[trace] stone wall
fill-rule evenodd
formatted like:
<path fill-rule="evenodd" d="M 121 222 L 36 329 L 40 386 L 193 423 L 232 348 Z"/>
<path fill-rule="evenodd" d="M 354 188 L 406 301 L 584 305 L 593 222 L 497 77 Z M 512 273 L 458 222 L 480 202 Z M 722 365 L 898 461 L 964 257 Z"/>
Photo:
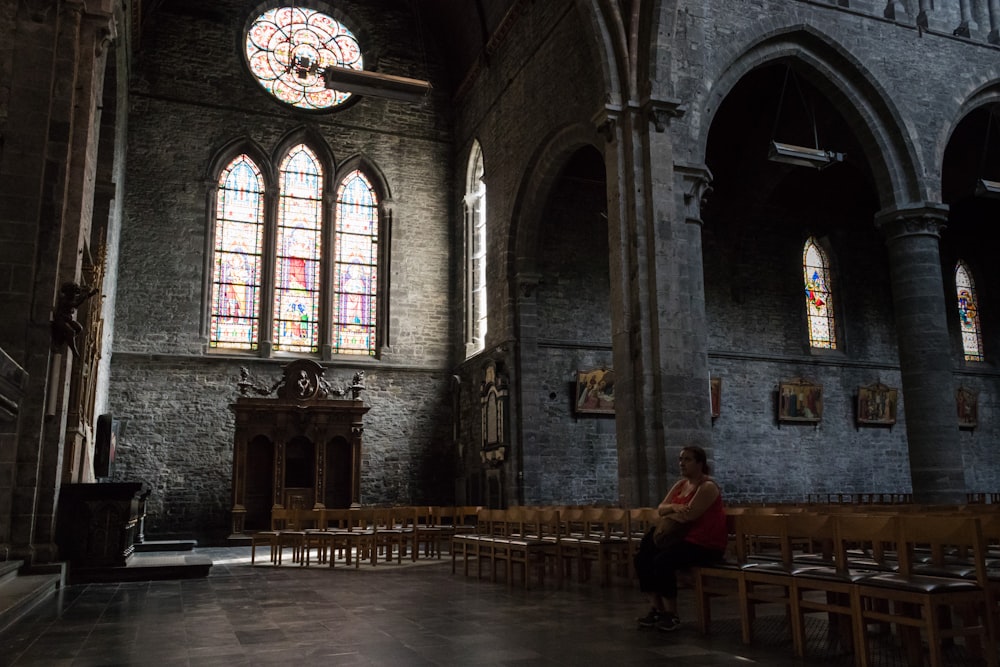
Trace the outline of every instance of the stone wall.
<path fill-rule="evenodd" d="M 111 406 L 128 424 L 118 475 L 152 482 L 150 537 L 189 528 L 216 535 L 227 525 L 232 431 L 228 408 L 239 367 L 247 364 L 260 376 L 277 376 L 279 362 L 204 354 L 208 165 L 226 143 L 246 138 L 270 152 L 287 133 L 306 127 L 324 138 L 336 161 L 361 153 L 378 166 L 391 190 L 394 212 L 390 340 L 380 359 L 365 365 L 368 386 L 362 497 L 367 502 L 483 502 L 486 470 L 479 458 L 482 436 L 479 390 L 486 362 L 497 362 L 513 390 L 508 407 L 512 455 L 498 472 L 507 485 L 505 503 L 613 502 L 617 498 L 615 422 L 607 417 L 580 417 L 572 409 L 574 372 L 611 363 L 607 228 L 599 225 L 603 185 L 561 192 L 556 185 L 580 144 L 606 149 L 593 131 L 593 115 L 607 102 L 601 56 L 580 3 L 528 2 L 460 99 L 437 92 L 425 106 L 364 99 L 342 111 L 322 115 L 291 112 L 266 97 L 246 73 L 234 41 L 247 17 L 234 0 L 193 16 L 165 13 L 147 37 L 133 84 L 130 143 Z M 722 413 L 712 427 L 715 470 L 730 500 L 797 500 L 812 492 L 904 492 L 910 490 L 904 398 L 894 427 L 858 427 L 853 410 L 857 387 L 878 381 L 897 388 L 901 383 L 885 244 L 874 228 L 873 215 L 895 195 L 883 177 L 874 182 L 847 226 L 760 211 L 734 236 L 732 218 L 703 216 L 704 263 L 710 373 L 722 378 Z M 867 156 L 892 148 L 909 160 L 895 184 L 930 202 L 940 198 L 940 159 L 966 99 L 996 78 L 994 46 L 898 23 L 833 3 L 755 0 L 735 3 L 681 2 L 661 39 L 673 68 L 657 85 L 685 103 L 686 114 L 669 125 L 676 161 L 701 165 L 718 105 L 741 76 L 770 57 L 751 48 L 776 34 L 798 31 L 805 37 L 779 54 L 820 53 L 839 66 L 823 91 L 840 86 L 838 104 L 855 103 L 871 124 L 893 122 L 856 135 Z M 462 362 L 462 206 L 464 168 L 473 139 L 482 144 L 487 189 L 489 324 L 485 352 Z M 808 351 L 799 283 L 802 243 L 807 234 L 819 234 L 833 245 L 845 349 L 833 355 Z M 992 364 L 966 365 L 956 353 L 954 382 L 980 390 L 980 428 L 954 432 L 964 452 L 969 490 L 997 488 L 997 377 Z M 404 12 L 383 13 L 381 3 L 355 2 L 344 7 L 382 57 L 404 75 L 436 77 L 435 51 L 415 46 Z M 780 425 L 775 418 L 777 383 L 793 377 L 806 377 L 824 388 L 825 414 L 819 425 Z M 958 254 L 979 265 L 984 310 L 996 303 L 997 274 L 984 244 L 946 236 L 941 257 L 946 279 Z M 521 293 L 511 267 L 529 255 L 539 273 Z M 337 360 L 327 373 L 349 375 L 360 364 Z M 997 338 L 986 330 L 988 359 Z M 670 165 L 647 165 L 661 176 Z"/>
<path fill-rule="evenodd" d="M 233 418 L 227 407 L 235 398 L 235 382 L 243 365 L 262 377 L 280 377 L 280 364 L 289 362 L 206 352 L 209 195 L 216 179 L 209 166 L 231 142 L 248 141 L 270 155 L 288 134 L 302 130 L 326 144 L 336 165 L 362 155 L 384 180 L 392 213 L 391 276 L 385 276 L 388 293 L 388 342 L 378 359 L 350 357 L 323 364 L 334 377 L 366 369 L 368 390 L 361 496 L 364 503 L 451 502 L 451 459 L 441 460 L 450 422 L 447 403 L 449 338 L 452 148 L 445 124 L 447 96 L 439 91 L 420 104 L 365 97 L 342 110 L 319 114 L 293 110 L 271 99 L 250 76 L 242 60 L 239 37 L 252 12 L 247 3 L 230 0 L 199 11 L 192 5 L 165 8 L 146 34 L 132 82 L 128 157 L 128 195 L 125 203 L 118 284 L 113 372 L 109 403 L 115 416 L 126 421 L 126 435 L 117 460 L 116 479 L 144 481 L 152 486 L 146 532 L 150 538 L 194 532 L 208 541 L 228 534 Z M 437 78 L 440 64 L 423 56 L 407 11 L 385 11 L 387 3 L 356 2 L 340 4 L 341 16 L 357 32 L 368 57 L 394 75 Z"/>

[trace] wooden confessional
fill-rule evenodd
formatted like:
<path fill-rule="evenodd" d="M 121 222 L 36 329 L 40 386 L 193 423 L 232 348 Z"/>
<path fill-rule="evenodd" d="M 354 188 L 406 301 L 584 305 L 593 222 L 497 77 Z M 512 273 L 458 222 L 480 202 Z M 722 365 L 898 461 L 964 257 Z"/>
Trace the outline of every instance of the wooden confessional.
<path fill-rule="evenodd" d="M 363 417 L 369 409 L 359 397 L 363 384 L 363 372 L 355 374 L 352 384 L 342 390 L 334 389 L 322 377 L 323 367 L 311 360 L 297 360 L 284 367 L 284 378 L 269 388 L 253 383 L 245 370 L 238 386 L 242 395 L 230 407 L 236 416 L 232 472 L 232 537 L 239 537 L 251 532 L 270 529 L 272 509 L 310 509 L 360 507 L 360 482 Z"/>

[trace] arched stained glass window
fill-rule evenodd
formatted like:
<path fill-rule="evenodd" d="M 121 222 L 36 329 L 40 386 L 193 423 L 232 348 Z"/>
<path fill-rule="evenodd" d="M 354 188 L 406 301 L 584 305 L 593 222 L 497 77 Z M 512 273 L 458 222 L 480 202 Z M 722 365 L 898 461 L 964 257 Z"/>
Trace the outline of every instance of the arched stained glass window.
<path fill-rule="evenodd" d="M 962 338 L 964 356 L 967 361 L 984 361 L 977 294 L 971 270 L 964 261 L 959 260 L 956 266 L 955 273 L 956 291 Z"/>
<path fill-rule="evenodd" d="M 837 349 L 837 341 L 829 263 L 826 254 L 811 236 L 805 243 L 803 254 L 803 263 L 807 317 L 808 321 L 810 346 L 814 348 Z"/>
<path fill-rule="evenodd" d="M 299 108 L 315 110 L 327 109 L 345 103 L 351 93 L 326 88 L 323 73 L 327 67 L 338 67 L 358 70 L 363 70 L 363 59 L 360 47 L 354 35 L 344 24 L 325 14 L 303 7 L 284 6 L 268 10 L 252 22 L 247 32 L 245 44 L 247 61 L 252 73 L 265 90 L 281 101 Z"/>
<path fill-rule="evenodd" d="M 466 274 L 466 349 L 467 355 L 475 354 L 484 348 L 487 325 L 486 278 L 486 189 L 484 181 L 484 168 L 482 151 L 479 143 L 475 142 L 470 159 L 467 177 L 465 202 L 466 222 Z"/>
<path fill-rule="evenodd" d="M 279 168 L 280 182 L 276 250 L 276 271 L 273 310 L 273 335 L 274 349 L 279 351 L 312 353 L 318 351 L 319 341 L 320 271 L 322 255 L 322 205 L 323 177 L 319 162 L 315 154 L 305 144 L 293 147 Z"/>
<path fill-rule="evenodd" d="M 341 354 L 377 356 L 385 338 L 379 329 L 385 318 L 378 271 L 388 260 L 380 244 L 381 222 L 380 183 L 360 169 L 343 169 L 344 177 L 333 179 L 327 175 L 329 160 L 314 143 L 293 144 L 276 164 L 255 162 L 245 153 L 222 161 L 216 185 L 216 205 L 213 211 L 214 243 L 210 265 L 212 280 L 207 322 L 209 347 L 218 350 L 323 356 Z M 275 192 L 264 192 L 273 183 Z"/>
<path fill-rule="evenodd" d="M 354 170 L 343 179 L 338 189 L 336 203 L 336 224 L 334 244 L 334 298 L 332 318 L 333 333 L 331 342 L 335 353 L 374 355 L 376 351 L 378 248 L 379 217 L 377 195 L 370 182 L 360 170 Z"/>
<path fill-rule="evenodd" d="M 262 252 L 264 221 L 264 187 L 260 169 L 247 155 L 243 154 L 233 160 L 223 169 L 218 181 L 216 204 L 209 341 L 210 347 L 225 347 L 256 351 L 259 341 Z"/>

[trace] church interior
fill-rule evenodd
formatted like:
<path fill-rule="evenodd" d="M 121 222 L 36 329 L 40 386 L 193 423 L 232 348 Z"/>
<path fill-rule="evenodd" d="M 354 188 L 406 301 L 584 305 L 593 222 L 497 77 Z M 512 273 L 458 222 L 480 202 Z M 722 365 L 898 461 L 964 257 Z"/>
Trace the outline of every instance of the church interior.
<path fill-rule="evenodd" d="M 804 503 L 811 499 L 887 494 L 926 504 L 989 502 L 1000 490 L 1000 282 L 994 226 L 1000 212 L 1000 8 L 994 0 L 725 0 L 0 0 L 0 508 L 0 559 L 38 568 L 97 550 L 95 502 L 117 502 L 147 540 L 189 540 L 222 550 L 271 528 L 274 510 L 422 506 L 641 508 L 656 505 L 677 477 L 676 452 L 689 444 L 704 448 L 727 504 Z"/>

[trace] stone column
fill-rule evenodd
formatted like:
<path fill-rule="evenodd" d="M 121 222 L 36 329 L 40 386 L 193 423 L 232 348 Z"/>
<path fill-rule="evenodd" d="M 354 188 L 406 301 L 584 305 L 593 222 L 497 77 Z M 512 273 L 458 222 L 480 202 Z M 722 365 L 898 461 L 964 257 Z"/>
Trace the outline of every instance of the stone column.
<path fill-rule="evenodd" d="M 988 4 L 990 28 L 987 39 L 989 43 L 994 44 L 1000 43 L 1000 0 L 988 0 Z"/>
<path fill-rule="evenodd" d="M 947 207 L 939 204 L 919 203 L 880 212 L 876 217 L 876 225 L 885 237 L 888 248 L 893 302 L 897 332 L 912 486 L 915 501 L 921 503 L 959 503 L 965 500 L 965 482 L 958 428 L 953 370 L 952 347 L 947 324 L 945 293 L 939 248 L 940 233 L 946 220 Z"/>
<path fill-rule="evenodd" d="M 605 152 L 608 180 L 610 266 L 612 288 L 613 354 L 616 377 L 616 421 L 619 459 L 619 497 L 623 506 L 657 504 L 677 475 L 674 457 L 682 445 L 695 444 L 711 449 L 709 389 L 700 220 L 677 208 L 686 196 L 678 194 L 671 137 L 667 131 L 670 119 L 684 113 L 677 101 L 649 99 L 640 105 L 604 108 L 595 121 L 609 143 Z M 679 176 L 683 191 L 686 177 Z"/>

